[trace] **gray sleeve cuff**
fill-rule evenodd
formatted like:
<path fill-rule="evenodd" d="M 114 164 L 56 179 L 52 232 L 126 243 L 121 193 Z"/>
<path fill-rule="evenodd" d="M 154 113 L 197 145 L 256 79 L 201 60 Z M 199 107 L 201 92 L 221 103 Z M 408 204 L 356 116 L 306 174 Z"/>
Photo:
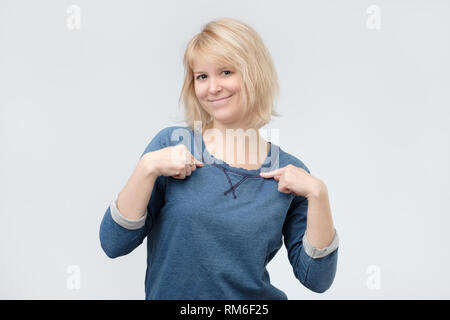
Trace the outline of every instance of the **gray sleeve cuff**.
<path fill-rule="evenodd" d="M 333 239 L 331 243 L 328 247 L 320 249 L 315 247 L 311 245 L 307 239 L 306 235 L 306 231 L 303 237 L 303 244 L 305 251 L 307 255 L 314 259 L 324 257 L 328 255 L 337 249 L 339 245 L 339 238 L 336 229 L 335 230 L 335 234 Z"/>
<path fill-rule="evenodd" d="M 112 202 L 111 200 L 110 208 L 111 216 L 114 221 L 121 226 L 127 229 L 132 230 L 136 230 L 142 228 L 145 224 L 146 219 L 147 215 L 147 209 L 144 214 L 140 219 L 136 220 L 131 220 L 126 218 L 121 214 L 117 208 L 117 196 Z"/>

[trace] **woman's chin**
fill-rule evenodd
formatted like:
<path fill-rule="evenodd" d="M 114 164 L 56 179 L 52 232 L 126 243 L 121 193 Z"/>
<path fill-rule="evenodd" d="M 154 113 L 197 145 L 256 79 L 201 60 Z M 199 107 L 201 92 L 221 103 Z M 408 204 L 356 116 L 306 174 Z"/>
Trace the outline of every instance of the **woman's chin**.
<path fill-rule="evenodd" d="M 237 118 L 238 120 L 238 116 L 232 114 L 218 113 L 218 112 L 213 115 L 214 119 L 224 124 L 230 123 L 231 124 L 236 121 Z"/>
<path fill-rule="evenodd" d="M 214 117 L 226 117 L 230 115 L 230 109 L 225 107 L 226 108 L 223 108 L 213 109 L 212 113 Z"/>

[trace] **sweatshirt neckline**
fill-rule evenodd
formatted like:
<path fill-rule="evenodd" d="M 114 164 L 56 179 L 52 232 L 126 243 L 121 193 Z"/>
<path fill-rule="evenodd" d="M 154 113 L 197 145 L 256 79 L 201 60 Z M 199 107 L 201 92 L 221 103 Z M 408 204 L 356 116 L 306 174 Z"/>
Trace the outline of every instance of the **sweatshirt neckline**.
<path fill-rule="evenodd" d="M 228 171 L 249 176 L 256 176 L 262 178 L 259 174 L 261 172 L 266 172 L 274 170 L 279 163 L 279 152 L 280 147 L 268 141 L 270 145 L 268 153 L 265 158 L 261 166 L 257 169 L 248 169 L 240 167 L 231 166 L 230 164 L 223 160 L 215 157 L 209 152 L 204 141 L 202 133 L 199 131 L 192 130 L 194 136 L 194 140 L 196 144 L 196 150 L 201 150 L 201 156 L 196 155 L 196 158 L 202 161 L 203 163 L 211 165 L 220 166 Z M 271 157 L 273 153 L 274 157 Z M 201 143 L 201 148 L 199 146 Z"/>

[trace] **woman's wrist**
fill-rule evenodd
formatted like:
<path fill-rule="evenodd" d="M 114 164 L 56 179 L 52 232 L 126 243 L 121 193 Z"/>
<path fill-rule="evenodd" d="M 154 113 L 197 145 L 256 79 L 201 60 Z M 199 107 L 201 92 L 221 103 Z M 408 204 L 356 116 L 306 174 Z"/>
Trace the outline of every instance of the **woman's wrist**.
<path fill-rule="evenodd" d="M 160 175 L 156 160 L 153 152 L 149 152 L 142 157 L 138 165 L 139 172 L 143 175 L 148 178 L 152 178 L 156 179 Z"/>
<path fill-rule="evenodd" d="M 311 190 L 306 196 L 306 198 L 310 199 L 313 198 L 320 198 L 326 195 L 328 191 L 326 185 L 320 180 L 316 178 L 315 178 L 313 186 Z"/>

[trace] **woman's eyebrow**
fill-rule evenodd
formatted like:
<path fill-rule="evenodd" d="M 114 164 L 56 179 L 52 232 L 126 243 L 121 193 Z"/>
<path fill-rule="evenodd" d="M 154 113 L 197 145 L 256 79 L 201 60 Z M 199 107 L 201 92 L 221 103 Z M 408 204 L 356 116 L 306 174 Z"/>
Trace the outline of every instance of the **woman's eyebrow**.
<path fill-rule="evenodd" d="M 227 67 L 219 67 L 221 68 L 217 68 L 216 70 L 230 69 Z M 200 71 L 195 71 L 194 74 L 202 73 L 206 73 L 208 72 Z"/>

